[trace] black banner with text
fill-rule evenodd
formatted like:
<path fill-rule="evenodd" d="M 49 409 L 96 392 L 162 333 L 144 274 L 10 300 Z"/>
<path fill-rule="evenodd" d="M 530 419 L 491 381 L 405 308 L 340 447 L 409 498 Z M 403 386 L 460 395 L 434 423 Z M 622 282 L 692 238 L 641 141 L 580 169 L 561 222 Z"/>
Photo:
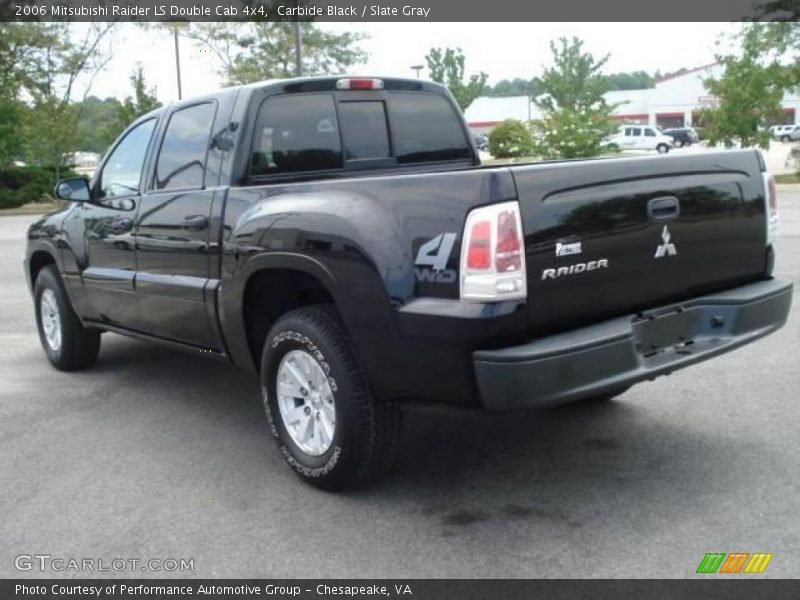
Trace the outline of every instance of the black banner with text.
<path fill-rule="evenodd" d="M 605 0 L 598 2 L 583 0 L 494 0 L 487 2 L 472 0 L 0 0 L 1 20 L 80 21 L 244 21 L 256 22 L 307 19 L 322 21 L 455 22 L 556 21 L 712 21 L 763 20 L 800 20 L 800 0 L 647 0 Z"/>
<path fill-rule="evenodd" d="M 552 600 L 590 599 L 595 600 L 646 599 L 750 600 L 757 598 L 779 600 L 800 598 L 800 580 L 761 580 L 737 578 L 733 579 L 660 580 L 179 580 L 95 580 L 83 579 L 43 580 L 0 580 L 0 597 L 4 600 L 148 600 L 169 598 L 173 600 L 248 600 L 267 599 L 330 600 L 346 598 L 350 600 L 376 600 L 382 598 L 404 598 L 416 600 L 476 600 L 480 599 L 529 600 L 537 597 Z"/>

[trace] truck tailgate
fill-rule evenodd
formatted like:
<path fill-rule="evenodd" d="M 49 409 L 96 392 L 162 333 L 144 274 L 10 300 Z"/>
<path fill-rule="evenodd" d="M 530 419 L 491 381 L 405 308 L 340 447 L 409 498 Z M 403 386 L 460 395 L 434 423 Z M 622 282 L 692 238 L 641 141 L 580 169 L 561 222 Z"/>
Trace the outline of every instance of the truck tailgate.
<path fill-rule="evenodd" d="M 730 151 L 715 153 L 686 153 L 681 155 L 554 163 L 512 167 L 521 209 L 526 248 L 529 328 L 533 334 L 548 333 L 698 295 L 713 292 L 764 277 L 766 266 L 766 222 L 760 157 L 755 151 Z"/>

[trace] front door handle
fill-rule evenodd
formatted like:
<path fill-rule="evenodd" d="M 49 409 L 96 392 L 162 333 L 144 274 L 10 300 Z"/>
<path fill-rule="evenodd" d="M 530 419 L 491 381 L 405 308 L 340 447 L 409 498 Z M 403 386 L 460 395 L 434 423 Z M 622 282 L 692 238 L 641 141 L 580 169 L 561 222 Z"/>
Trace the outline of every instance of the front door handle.
<path fill-rule="evenodd" d="M 204 229 L 208 227 L 209 222 L 207 217 L 203 215 L 192 215 L 184 218 L 181 225 L 184 229 L 195 231 L 199 231 Z"/>
<path fill-rule="evenodd" d="M 647 216 L 650 221 L 656 223 L 670 221 L 676 219 L 680 216 L 680 204 L 678 198 L 674 196 L 661 196 L 649 200 L 647 206 Z"/>

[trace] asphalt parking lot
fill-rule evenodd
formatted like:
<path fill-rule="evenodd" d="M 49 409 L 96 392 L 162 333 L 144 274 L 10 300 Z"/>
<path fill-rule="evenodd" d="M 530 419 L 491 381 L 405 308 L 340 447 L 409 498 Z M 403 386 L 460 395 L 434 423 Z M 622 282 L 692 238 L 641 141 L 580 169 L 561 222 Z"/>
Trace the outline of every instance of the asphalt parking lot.
<path fill-rule="evenodd" d="M 256 380 L 225 364 L 107 334 L 95 369 L 77 374 L 60 373 L 49 366 L 36 338 L 32 304 L 22 275 L 23 231 L 35 217 L 0 216 L 0 576 L 86 576 L 92 573 L 16 571 L 13 559 L 23 553 L 82 559 L 194 559 L 194 572 L 181 574 L 204 577 L 691 577 L 706 552 L 770 552 L 775 555 L 762 577 L 800 577 L 800 320 L 797 290 L 790 322 L 775 335 L 722 357 L 631 390 L 603 407 L 570 406 L 539 412 L 496 415 L 431 408 L 407 410 L 403 453 L 394 474 L 376 487 L 335 496 L 306 487 L 284 466 L 264 423 Z M 778 272 L 800 284 L 800 189 L 780 189 L 782 217 Z M 124 570 L 118 576 L 182 575 Z"/>

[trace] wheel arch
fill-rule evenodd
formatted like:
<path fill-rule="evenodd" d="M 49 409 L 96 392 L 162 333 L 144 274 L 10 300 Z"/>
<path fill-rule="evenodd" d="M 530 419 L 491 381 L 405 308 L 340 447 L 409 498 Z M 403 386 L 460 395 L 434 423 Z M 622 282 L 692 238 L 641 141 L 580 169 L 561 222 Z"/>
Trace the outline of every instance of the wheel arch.
<path fill-rule="evenodd" d="M 342 317 L 341 303 L 337 301 L 337 280 L 327 267 L 311 257 L 289 253 L 276 253 L 253 257 L 243 266 L 236 285 L 227 296 L 223 285 L 223 299 L 224 314 L 231 318 L 232 307 L 238 313 L 225 329 L 242 328 L 238 335 L 234 330 L 227 336 L 229 341 L 238 340 L 236 347 L 229 343 L 232 359 L 238 364 L 258 370 L 264 341 L 269 330 L 281 315 L 293 309 L 314 304 L 327 303 L 332 304 Z"/>
<path fill-rule="evenodd" d="M 32 252 L 28 260 L 28 275 L 31 289 L 32 291 L 39 273 L 44 267 L 50 265 L 55 265 L 58 270 L 58 263 L 53 253 L 48 249 L 38 248 Z"/>

